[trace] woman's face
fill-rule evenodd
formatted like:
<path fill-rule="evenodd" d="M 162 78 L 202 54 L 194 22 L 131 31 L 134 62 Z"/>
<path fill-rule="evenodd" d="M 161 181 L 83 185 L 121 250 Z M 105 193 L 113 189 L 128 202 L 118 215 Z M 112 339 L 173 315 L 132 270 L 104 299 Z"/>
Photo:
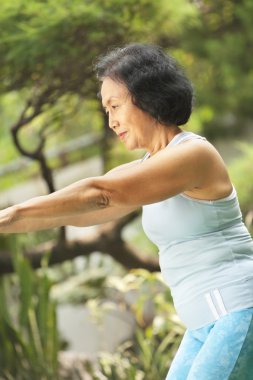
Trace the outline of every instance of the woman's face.
<path fill-rule="evenodd" d="M 102 104 L 108 116 L 109 127 L 115 132 L 121 141 L 123 141 L 127 149 L 131 150 L 140 148 L 143 149 L 148 149 L 152 145 L 152 141 L 154 137 L 155 124 L 156 122 L 150 115 L 144 112 L 134 105 L 132 101 L 131 96 L 126 86 L 122 83 L 113 80 L 107 77 L 103 80 L 101 88 Z"/>

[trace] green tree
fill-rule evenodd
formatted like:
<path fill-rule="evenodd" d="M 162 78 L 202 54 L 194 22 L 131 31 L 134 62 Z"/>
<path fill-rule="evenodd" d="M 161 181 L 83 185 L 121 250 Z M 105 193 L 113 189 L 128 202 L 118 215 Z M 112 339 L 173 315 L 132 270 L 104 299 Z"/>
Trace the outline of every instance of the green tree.
<path fill-rule="evenodd" d="M 199 11 L 198 22 L 194 24 L 189 33 L 182 41 L 182 48 L 186 57 L 191 58 L 190 69 L 197 89 L 197 105 L 201 109 L 204 120 L 203 126 L 210 137 L 222 135 L 241 135 L 248 127 L 253 115 L 252 104 L 253 70 L 252 66 L 253 44 L 253 28 L 251 18 L 253 10 L 253 3 L 249 0 L 234 1 L 230 0 L 204 0 L 194 2 Z"/>
<path fill-rule="evenodd" d="M 189 4 L 187 0 L 180 0 L 177 6 L 162 0 L 155 2 L 148 0 L 142 0 L 138 2 L 131 0 L 90 1 L 70 0 L 53 1 L 35 1 L 17 0 L 11 3 L 5 0 L 1 3 L 0 22 L 0 93 L 7 94 L 14 91 L 19 93 L 24 107 L 11 128 L 14 142 L 20 153 L 39 162 L 42 175 L 47 183 L 49 191 L 54 191 L 54 184 L 53 177 L 43 149 L 48 142 L 48 136 L 65 122 L 62 118 L 62 114 L 66 115 L 66 110 L 73 116 L 72 123 L 76 121 L 76 105 L 80 99 L 79 106 L 84 104 L 84 111 L 88 110 L 87 103 L 89 99 L 95 99 L 98 88 L 98 84 L 93 73 L 93 66 L 95 58 L 112 46 L 119 45 L 132 41 L 148 41 L 173 46 L 179 44 L 179 38 L 182 33 L 181 25 L 188 26 L 188 21 L 195 17 L 196 11 L 194 5 Z M 79 121 L 81 130 L 84 115 Z M 104 119 L 100 118 L 100 129 Z M 98 113 L 99 107 L 94 111 Z M 132 261 L 136 264 L 136 258 Z"/>
<path fill-rule="evenodd" d="M 77 122 L 81 130 L 85 118 L 84 114 L 91 112 L 97 115 L 91 128 L 101 128 L 105 124 L 99 113 L 99 106 L 87 100 L 95 99 L 98 85 L 93 72 L 93 66 L 95 58 L 112 46 L 119 45 L 132 41 L 141 41 L 158 43 L 177 57 L 185 67 L 195 84 L 197 96 L 196 110 L 189 124 L 190 129 L 204 129 L 207 135 L 214 137 L 229 132 L 241 133 L 247 126 L 246 119 L 251 117 L 252 85 L 251 51 L 252 47 L 253 29 L 250 19 L 252 8 L 252 1 L 242 0 L 236 3 L 231 0 L 197 1 L 182 0 L 175 2 L 142 0 L 137 3 L 132 0 L 87 1 L 73 0 L 48 1 L 2 0 L 0 12 L 0 94 L 19 94 L 18 106 L 21 111 L 12 125 L 13 139 L 20 152 L 39 162 L 41 171 L 50 191 L 54 190 L 53 176 L 44 153 L 44 148 L 52 131 L 61 128 L 68 118 L 68 126 Z M 76 107 L 83 110 L 77 119 Z"/>

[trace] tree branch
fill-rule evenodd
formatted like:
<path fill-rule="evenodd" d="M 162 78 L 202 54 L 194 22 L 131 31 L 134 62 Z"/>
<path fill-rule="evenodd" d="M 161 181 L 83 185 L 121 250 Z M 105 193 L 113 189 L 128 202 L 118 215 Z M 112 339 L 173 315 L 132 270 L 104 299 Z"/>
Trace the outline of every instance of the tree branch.
<path fill-rule="evenodd" d="M 32 151 L 28 151 L 22 146 L 21 141 L 19 137 L 19 133 L 23 127 L 27 125 L 30 122 L 37 116 L 43 112 L 42 109 L 44 104 L 53 104 L 58 97 L 54 98 L 53 94 L 55 90 L 51 87 L 48 87 L 38 95 L 30 98 L 27 103 L 24 109 L 19 118 L 18 122 L 11 127 L 11 131 L 14 144 L 18 150 L 22 155 L 30 158 L 30 159 L 38 161 L 42 177 L 45 181 L 49 192 L 51 193 L 55 191 L 54 181 L 53 178 L 52 171 L 47 162 L 45 155 L 43 151 L 45 145 L 46 139 L 42 131 L 39 136 L 40 136 L 40 141 L 37 147 Z M 61 227 L 59 231 L 59 240 L 64 241 L 66 236 L 64 227 Z M 34 111 L 28 117 L 26 114 L 32 106 Z"/>

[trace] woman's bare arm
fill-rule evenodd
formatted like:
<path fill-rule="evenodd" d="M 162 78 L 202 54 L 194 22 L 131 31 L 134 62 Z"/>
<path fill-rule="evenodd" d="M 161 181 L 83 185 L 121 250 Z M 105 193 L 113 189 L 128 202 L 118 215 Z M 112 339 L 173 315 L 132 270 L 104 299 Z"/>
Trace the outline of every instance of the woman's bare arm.
<path fill-rule="evenodd" d="M 71 224 L 75 221 L 75 225 L 89 225 L 101 223 L 124 215 L 143 205 L 157 202 L 186 191 L 197 189 L 200 195 L 209 196 L 214 188 L 216 193 L 212 193 L 214 197 L 218 196 L 218 189 L 229 181 L 220 174 L 220 164 L 216 154 L 206 143 L 197 140 L 162 150 L 149 159 L 137 165 L 130 165 L 120 170 L 115 170 L 103 176 L 90 178 L 79 181 L 67 187 L 49 195 L 35 198 L 0 212 L 0 232 L 25 232 L 34 229 L 42 229 Z"/>
<path fill-rule="evenodd" d="M 119 219 L 136 210 L 138 208 L 132 207 L 113 207 L 95 211 L 83 213 L 79 215 L 72 215 L 57 217 L 53 216 L 53 215 L 45 217 L 22 217 L 17 218 L 18 212 L 15 208 L 22 207 L 22 204 L 10 207 L 0 211 L 0 233 L 16 233 L 37 231 L 42 230 L 61 227 L 62 226 L 68 226 L 84 227 L 101 224 Z"/>
<path fill-rule="evenodd" d="M 106 201 L 102 194 L 97 190 L 91 188 L 89 184 L 89 179 L 85 179 L 77 182 L 65 188 L 48 195 L 36 197 L 24 202 L 0 211 L 0 233 L 11 233 L 28 232 L 41 230 L 60 227 L 60 226 L 69 225 L 82 227 L 100 224 L 118 219 L 136 210 L 136 207 L 119 206 L 113 207 L 106 207 Z M 124 167 L 130 167 L 139 162 L 139 160 L 119 166 L 113 169 L 104 176 L 109 175 L 113 172 L 120 170 Z M 86 191 L 86 198 L 84 202 L 86 205 L 85 207 L 82 201 L 82 194 Z"/>

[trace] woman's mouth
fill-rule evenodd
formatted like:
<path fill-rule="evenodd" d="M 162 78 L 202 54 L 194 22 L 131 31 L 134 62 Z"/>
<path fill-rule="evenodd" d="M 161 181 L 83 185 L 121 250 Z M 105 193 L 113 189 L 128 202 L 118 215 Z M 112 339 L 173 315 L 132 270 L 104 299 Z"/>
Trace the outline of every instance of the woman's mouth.
<path fill-rule="evenodd" d="M 118 136 L 120 139 L 121 140 L 123 140 L 125 137 L 127 133 L 126 131 L 119 133 Z"/>

